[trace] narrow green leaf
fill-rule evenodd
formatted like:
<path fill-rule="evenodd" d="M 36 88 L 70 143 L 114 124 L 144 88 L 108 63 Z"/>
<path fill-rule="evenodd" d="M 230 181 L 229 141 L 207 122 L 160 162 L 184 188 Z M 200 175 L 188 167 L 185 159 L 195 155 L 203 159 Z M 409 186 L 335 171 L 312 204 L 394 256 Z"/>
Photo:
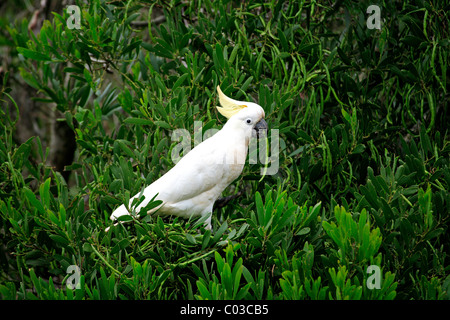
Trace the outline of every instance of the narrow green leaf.
<path fill-rule="evenodd" d="M 172 88 L 172 92 L 174 92 L 177 88 L 183 84 L 185 80 L 190 76 L 188 75 L 190 74 L 186 73 L 184 74 L 179 77 L 175 83 Z"/>
<path fill-rule="evenodd" d="M 50 61 L 51 59 L 49 56 L 43 53 L 31 50 L 26 48 L 20 47 L 17 48 L 17 49 L 19 53 L 23 55 L 24 57 L 32 59 L 38 61 Z"/>
<path fill-rule="evenodd" d="M 124 120 L 124 123 L 139 125 L 149 125 L 153 124 L 153 121 L 146 119 L 139 118 L 135 118 L 131 117 Z"/>
<path fill-rule="evenodd" d="M 24 190 L 25 196 L 33 207 L 37 209 L 40 213 L 45 215 L 46 213 L 46 212 L 43 205 L 42 204 L 36 197 L 32 191 L 26 187 L 22 190 Z"/>

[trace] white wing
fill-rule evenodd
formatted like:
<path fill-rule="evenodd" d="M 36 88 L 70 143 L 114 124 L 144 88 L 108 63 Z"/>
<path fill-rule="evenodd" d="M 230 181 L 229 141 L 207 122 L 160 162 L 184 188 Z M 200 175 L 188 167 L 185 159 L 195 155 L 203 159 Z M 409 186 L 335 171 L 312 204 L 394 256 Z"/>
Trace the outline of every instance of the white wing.
<path fill-rule="evenodd" d="M 143 195 L 146 197 L 135 209 L 136 213 L 143 207 L 147 205 L 152 198 L 157 194 L 156 200 L 162 200 L 163 204 L 159 207 L 152 210 L 160 209 L 158 213 L 167 214 L 172 214 L 184 217 L 188 217 L 192 215 L 202 215 L 211 211 L 215 201 L 226 187 L 235 179 L 239 176 L 242 171 L 244 163 L 234 164 L 227 160 L 229 154 L 235 152 L 236 145 L 230 144 L 229 136 L 225 142 L 220 131 L 216 135 L 204 141 L 182 158 L 173 168 L 160 178 L 144 189 Z M 112 213 L 111 219 L 115 219 L 122 215 L 129 214 L 124 205 L 122 205 Z M 130 204 L 133 199 L 140 196 L 140 193 L 130 199 Z"/>

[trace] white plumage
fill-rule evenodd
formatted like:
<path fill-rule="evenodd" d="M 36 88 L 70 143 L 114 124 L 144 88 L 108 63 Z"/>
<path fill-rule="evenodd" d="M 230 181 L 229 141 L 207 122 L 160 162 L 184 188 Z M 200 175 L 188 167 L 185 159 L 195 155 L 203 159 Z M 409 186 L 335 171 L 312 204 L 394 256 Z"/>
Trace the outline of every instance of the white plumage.
<path fill-rule="evenodd" d="M 163 201 L 161 205 L 149 211 L 151 213 L 157 210 L 157 215 L 175 215 L 186 218 L 199 215 L 203 216 L 211 213 L 215 202 L 227 186 L 239 177 L 243 169 L 247 155 L 248 146 L 250 138 L 261 131 L 267 131 L 267 124 L 264 120 L 265 115 L 262 107 L 254 103 L 234 100 L 224 95 L 218 86 L 219 99 L 222 107 L 217 107 L 218 111 L 229 119 L 222 129 L 214 135 L 201 143 L 185 155 L 171 170 L 143 190 L 143 194 L 146 198 L 133 210 L 137 213 L 148 204 L 151 199 L 157 195 L 155 199 Z M 130 214 L 123 204 L 111 214 L 111 219 L 115 220 L 121 216 Z M 205 222 L 207 228 L 211 229 L 211 216 Z M 134 198 L 140 198 L 141 192 L 130 199 L 130 206 Z"/>

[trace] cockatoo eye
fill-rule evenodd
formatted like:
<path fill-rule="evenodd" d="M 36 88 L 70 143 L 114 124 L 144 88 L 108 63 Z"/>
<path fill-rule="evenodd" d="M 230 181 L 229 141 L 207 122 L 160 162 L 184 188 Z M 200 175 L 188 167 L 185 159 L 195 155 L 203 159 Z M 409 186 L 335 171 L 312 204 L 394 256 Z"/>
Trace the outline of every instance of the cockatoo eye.
<path fill-rule="evenodd" d="M 251 124 L 252 120 L 251 119 L 247 119 L 246 122 L 247 124 Z"/>

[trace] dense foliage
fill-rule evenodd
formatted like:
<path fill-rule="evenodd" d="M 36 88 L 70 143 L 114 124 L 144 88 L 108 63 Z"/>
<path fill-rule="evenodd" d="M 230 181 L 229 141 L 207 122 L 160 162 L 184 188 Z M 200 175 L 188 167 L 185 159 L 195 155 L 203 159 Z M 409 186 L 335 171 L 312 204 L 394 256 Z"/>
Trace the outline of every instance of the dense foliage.
<path fill-rule="evenodd" d="M 80 29 L 67 27 L 74 18 L 64 7 L 50 13 L 36 31 L 29 3 L 6 1 L 9 7 L 1 7 L 0 33 L 2 84 L 0 91 L 0 297 L 8 299 L 449 299 L 450 201 L 448 80 L 449 46 L 449 5 L 442 1 L 381 1 L 381 29 L 367 28 L 369 1 L 181 1 L 73 1 L 81 10 Z M 148 216 L 111 227 L 110 212 L 173 167 L 172 152 L 179 142 L 172 135 L 175 129 L 188 129 L 193 140 L 211 127 L 220 129 L 226 120 L 216 112 L 218 84 L 229 97 L 257 102 L 265 109 L 269 130 L 279 130 L 279 149 L 268 150 L 272 163 L 278 158 L 279 168 L 274 175 L 260 175 L 265 163 L 247 164 L 241 177 L 225 191 L 224 196 L 241 193 L 225 206 L 216 208 L 213 214 L 214 233 L 204 229 L 202 221 Z M 27 128 L 19 124 L 31 102 L 39 112 L 32 123 L 42 131 L 21 141 L 18 137 Z M 67 155 L 70 148 L 72 157 L 61 167 L 49 159 L 52 153 Z M 69 288 L 74 274 L 69 267 L 78 266 L 81 276 L 77 288 Z M 381 282 L 378 288 L 369 285 L 378 268 Z M 67 148 L 58 150 L 52 139 L 60 139 Z M 17 19 L 12 11 L 28 12 Z M 21 96 L 28 94 L 31 98 L 23 104 Z"/>

